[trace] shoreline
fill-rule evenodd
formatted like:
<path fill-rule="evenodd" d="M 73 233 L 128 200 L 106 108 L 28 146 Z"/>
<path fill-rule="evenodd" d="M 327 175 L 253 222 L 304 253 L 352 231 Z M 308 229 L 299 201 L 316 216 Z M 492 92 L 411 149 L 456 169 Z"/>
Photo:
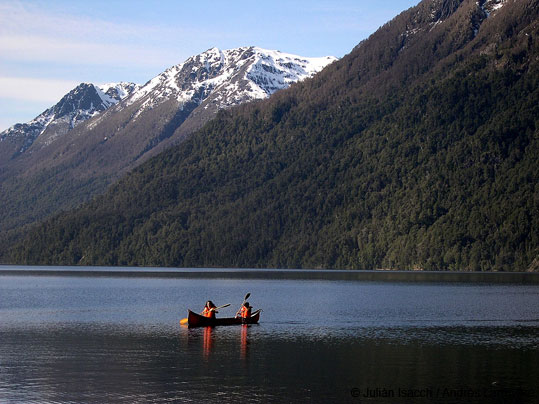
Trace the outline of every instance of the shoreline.
<path fill-rule="evenodd" d="M 463 272 L 441 271 L 404 271 L 368 270 L 274 269 L 210 268 L 182 268 L 122 267 L 70 267 L 22 266 L 0 265 L 0 276 L 56 276 L 85 277 L 172 278 L 201 279 L 207 278 L 246 279 L 321 280 L 348 281 L 410 282 L 437 282 L 486 283 L 539 284 L 539 273 L 533 272 Z"/>

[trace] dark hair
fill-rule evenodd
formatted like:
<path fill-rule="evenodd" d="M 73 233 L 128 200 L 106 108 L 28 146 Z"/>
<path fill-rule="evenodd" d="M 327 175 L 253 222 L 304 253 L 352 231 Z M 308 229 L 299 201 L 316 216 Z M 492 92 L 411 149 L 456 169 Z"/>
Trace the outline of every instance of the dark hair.
<path fill-rule="evenodd" d="M 211 307 L 209 308 L 216 307 L 214 303 L 210 300 L 209 299 L 206 303 L 206 306 Z"/>
<path fill-rule="evenodd" d="M 247 301 L 246 303 L 245 301 L 244 306 L 248 308 L 249 307 L 249 303 Z"/>

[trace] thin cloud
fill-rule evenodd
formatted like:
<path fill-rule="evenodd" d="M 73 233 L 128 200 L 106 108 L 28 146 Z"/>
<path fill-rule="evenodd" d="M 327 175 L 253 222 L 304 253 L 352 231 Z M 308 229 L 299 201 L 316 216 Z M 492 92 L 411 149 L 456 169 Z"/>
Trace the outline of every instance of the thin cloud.
<path fill-rule="evenodd" d="M 12 61 L 53 62 L 57 63 L 109 65 L 114 66 L 128 66 L 134 63 L 149 67 L 170 65 L 178 62 L 177 57 L 172 57 L 177 50 L 174 43 L 167 43 L 163 39 L 173 37 L 171 29 L 166 27 L 155 27 L 144 25 L 115 23 L 102 20 L 64 14 L 47 15 L 47 11 L 31 5 L 13 4 L 0 4 L 0 59 Z"/>
<path fill-rule="evenodd" d="M 125 41 L 136 42 L 160 34 L 166 33 L 166 28 L 137 24 L 128 24 L 63 13 L 56 11 L 52 14 L 46 9 L 29 4 L 0 4 L 0 32 L 6 33 L 29 34 L 36 34 L 55 37 L 82 38 L 91 38 L 97 41 Z"/>
<path fill-rule="evenodd" d="M 119 70 L 133 71 L 134 65 L 139 72 L 145 70 L 159 72 L 172 65 L 181 62 L 182 53 L 176 48 L 178 44 L 162 40 L 174 37 L 170 28 L 136 24 L 125 24 L 69 14 L 56 10 L 52 11 L 34 4 L 13 2 L 0 4 L 0 100 L 5 104 L 11 100 L 36 105 L 50 106 L 59 101 L 64 95 L 83 81 L 93 81 L 87 75 L 88 71 Z M 2 112 L 9 114 L 9 118 L 2 117 L 2 127 L 16 123 L 13 112 Z M 24 71 L 15 70 L 18 65 L 24 65 Z M 32 119 L 33 115 L 23 119 Z M 177 33 L 181 30 L 174 28 Z"/>
<path fill-rule="evenodd" d="M 49 102 L 53 103 L 58 101 L 68 92 L 80 83 L 75 81 L 48 79 L 40 79 L 25 77 L 20 77 L 0 76 L 0 98 L 8 99 L 44 102 Z"/>
<path fill-rule="evenodd" d="M 43 36 L 19 35 L 6 36 L 0 37 L 0 51 L 3 59 L 13 61 L 38 62 L 46 62 L 93 65 L 129 66 L 133 64 L 149 67 L 163 67 L 164 62 L 174 63 L 169 52 L 160 50 L 126 45 L 83 41 Z"/>

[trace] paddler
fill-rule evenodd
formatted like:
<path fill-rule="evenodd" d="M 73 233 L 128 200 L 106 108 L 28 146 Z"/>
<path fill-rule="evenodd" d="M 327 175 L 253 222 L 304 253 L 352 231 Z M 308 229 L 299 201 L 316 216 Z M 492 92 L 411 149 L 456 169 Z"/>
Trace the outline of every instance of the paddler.
<path fill-rule="evenodd" d="M 202 314 L 205 318 L 206 317 L 214 319 L 216 318 L 215 314 L 217 313 L 215 304 L 210 300 L 208 300 L 205 305 L 204 310 L 203 308 Z"/>
<path fill-rule="evenodd" d="M 248 302 L 244 302 L 236 314 L 236 318 L 241 317 L 242 319 L 246 319 L 250 317 L 251 317 L 251 309 L 252 309 L 249 303 Z"/>

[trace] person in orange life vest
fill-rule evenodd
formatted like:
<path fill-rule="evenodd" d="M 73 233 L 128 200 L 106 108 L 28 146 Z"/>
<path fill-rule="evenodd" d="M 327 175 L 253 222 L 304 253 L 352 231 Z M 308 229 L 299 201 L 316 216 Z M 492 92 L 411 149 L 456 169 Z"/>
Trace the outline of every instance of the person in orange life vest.
<path fill-rule="evenodd" d="M 218 312 L 215 309 L 216 307 L 212 301 L 207 301 L 204 308 L 202 312 L 202 315 L 209 318 L 215 319 L 216 318 L 215 314 Z"/>
<path fill-rule="evenodd" d="M 248 302 L 245 302 L 241 307 L 239 311 L 237 312 L 236 317 L 248 318 L 251 316 L 251 308 Z"/>

